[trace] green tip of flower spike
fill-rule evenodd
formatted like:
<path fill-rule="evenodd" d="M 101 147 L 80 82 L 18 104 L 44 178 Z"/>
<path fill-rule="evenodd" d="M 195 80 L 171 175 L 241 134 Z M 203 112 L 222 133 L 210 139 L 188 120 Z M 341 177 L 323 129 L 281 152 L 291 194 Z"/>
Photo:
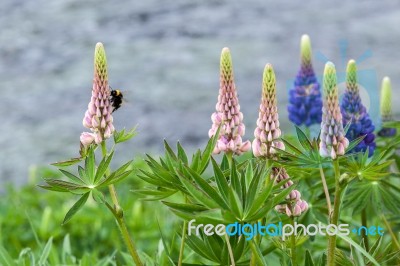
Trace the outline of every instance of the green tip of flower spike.
<path fill-rule="evenodd" d="M 273 96 L 270 94 L 275 94 L 276 86 L 276 79 L 275 74 L 273 68 L 271 64 L 266 64 L 263 74 L 263 91 L 268 95 Z"/>
<path fill-rule="evenodd" d="M 348 63 L 347 66 L 346 75 L 346 79 L 347 89 L 352 91 L 357 92 L 358 91 L 357 78 L 357 68 L 355 60 L 351 59 Z"/>
<path fill-rule="evenodd" d="M 310 39 L 308 35 L 304 34 L 303 36 L 302 34 L 300 46 L 301 46 L 301 60 L 303 63 L 307 63 L 310 64 L 311 62 L 312 53 L 311 50 L 311 43 Z"/>
<path fill-rule="evenodd" d="M 222 49 L 220 63 L 220 67 L 221 75 L 226 79 L 232 79 L 233 73 L 232 61 L 230 52 L 229 48 L 226 47 Z"/>
<path fill-rule="evenodd" d="M 103 44 L 99 42 L 99 43 L 96 44 L 95 50 L 94 61 L 95 71 L 103 80 L 107 80 L 108 79 L 107 66 L 107 62 L 105 50 Z"/>
<path fill-rule="evenodd" d="M 392 92 L 391 83 L 389 77 L 384 77 L 382 81 L 381 92 L 380 107 L 381 115 L 384 120 L 390 119 L 391 115 L 392 107 Z"/>
<path fill-rule="evenodd" d="M 325 94 L 329 95 L 330 96 L 337 95 L 337 78 L 336 74 L 335 65 L 331 62 L 327 62 L 325 65 L 324 73 L 323 78 L 323 85 Z"/>

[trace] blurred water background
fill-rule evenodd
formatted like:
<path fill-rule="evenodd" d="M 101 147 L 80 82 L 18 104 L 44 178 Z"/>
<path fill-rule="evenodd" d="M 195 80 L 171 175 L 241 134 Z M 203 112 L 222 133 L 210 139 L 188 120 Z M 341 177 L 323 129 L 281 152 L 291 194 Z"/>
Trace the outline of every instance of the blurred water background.
<path fill-rule="evenodd" d="M 270 1 L 260 0 L 238 1 L 208 0 L 203 1 L 181 0 L 167 1 L 155 0 L 137 1 L 71 0 L 43 1 L 3 0 L 0 4 L 0 115 L 0 181 L 26 182 L 29 169 L 78 155 L 79 135 L 83 132 L 82 119 L 90 97 L 93 74 L 93 56 L 95 43 L 104 42 L 108 60 L 110 85 L 125 91 L 128 102 L 114 114 L 116 129 L 138 125 L 139 136 L 120 148 L 119 160 L 143 156 L 144 152 L 154 154 L 162 152 L 164 138 L 174 144 L 179 139 L 183 145 L 193 150 L 208 140 L 207 132 L 211 124 L 210 115 L 214 111 L 219 85 L 219 58 L 221 49 L 227 45 L 231 50 L 240 102 L 247 129 L 245 139 L 252 139 L 258 110 L 263 68 L 267 62 L 274 64 L 277 79 L 279 110 L 284 133 L 291 133 L 293 128 L 288 121 L 286 109 L 288 88 L 299 67 L 299 44 L 302 33 L 310 34 L 314 53 L 314 68 L 320 76 L 326 59 L 332 60 L 342 74 L 349 58 L 360 59 L 359 69 L 368 69 L 376 82 L 366 85 L 366 95 L 371 95 L 370 111 L 378 113 L 377 94 L 383 75 L 389 75 L 392 81 L 395 113 L 399 112 L 400 60 L 400 5 L 398 1 L 385 0 L 381 1 Z"/>

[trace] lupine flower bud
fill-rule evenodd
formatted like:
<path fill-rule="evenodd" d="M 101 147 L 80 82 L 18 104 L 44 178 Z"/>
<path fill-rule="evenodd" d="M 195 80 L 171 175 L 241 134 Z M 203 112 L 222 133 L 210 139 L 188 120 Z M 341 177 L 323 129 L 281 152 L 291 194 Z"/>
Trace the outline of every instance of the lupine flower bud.
<path fill-rule="evenodd" d="M 262 97 L 259 112 L 259 116 L 257 122 L 257 126 L 254 132 L 255 138 L 252 143 L 252 149 L 255 157 L 261 157 L 272 158 L 276 152 L 276 148 L 281 149 L 285 148 L 283 143 L 280 139 L 281 133 L 277 108 L 275 74 L 271 64 L 267 64 L 264 69 L 262 87 Z"/>
<path fill-rule="evenodd" d="M 308 210 L 308 206 L 307 201 L 301 200 L 301 193 L 297 190 L 292 190 L 286 198 L 289 203 L 285 204 L 280 204 L 275 207 L 275 210 L 281 213 L 285 214 L 290 217 L 293 216 L 299 216 L 303 213 Z M 273 167 L 272 170 L 271 179 L 276 178 L 276 183 L 278 184 L 281 182 L 290 178 L 285 169 L 281 167 Z M 287 188 L 293 185 L 293 181 L 289 180 L 281 188 Z"/>
<path fill-rule="evenodd" d="M 110 91 L 108 83 L 107 62 L 104 47 L 101 42 L 96 44 L 94 59 L 94 75 L 91 100 L 89 104 L 83 120 L 83 125 L 91 130 L 95 135 L 94 139 L 97 145 L 105 139 L 109 138 L 114 133 L 113 119 L 111 114 L 112 112 L 112 107 L 110 103 Z M 85 135 L 84 137 L 85 141 L 89 135 Z"/>
<path fill-rule="evenodd" d="M 342 121 L 342 117 L 339 106 L 337 80 L 335 66 L 330 61 L 325 65 L 323 81 L 325 99 L 323 107 L 323 112 L 321 126 L 320 155 L 323 157 L 330 157 L 335 160 L 337 156 L 344 155 L 345 151 L 349 144 L 348 139 L 344 135 L 344 131 Z"/>
<path fill-rule="evenodd" d="M 354 60 L 350 60 L 347 65 L 346 82 L 346 89 L 341 102 L 341 111 L 343 118 L 343 125 L 351 124 L 345 136 L 351 141 L 361 136 L 365 136 L 363 140 L 349 152 L 365 152 L 368 147 L 370 157 L 373 153 L 376 146 L 375 141 L 375 136 L 373 132 L 375 128 L 367 112 L 365 107 L 362 103 L 357 82 L 357 68 Z"/>
<path fill-rule="evenodd" d="M 95 142 L 96 134 L 87 132 L 83 132 L 80 137 L 80 141 L 82 144 L 82 145 L 86 147 Z"/>
<path fill-rule="evenodd" d="M 299 126 L 303 124 L 308 127 L 321 122 L 322 111 L 322 102 L 320 90 L 320 86 L 314 73 L 312 65 L 312 56 L 310 39 L 308 35 L 303 35 L 301 39 L 301 66 L 294 82 L 294 87 L 289 92 L 290 95 L 288 108 L 289 118 L 292 122 Z"/>
<path fill-rule="evenodd" d="M 243 142 L 242 138 L 245 133 L 245 127 L 242 121 L 243 119 L 243 115 L 240 111 L 240 107 L 234 80 L 232 62 L 230 52 L 228 48 L 224 48 L 221 53 L 220 68 L 220 86 L 218 100 L 216 107 L 216 111 L 212 114 L 211 119 L 213 123 L 209 133 L 210 138 L 216 134 L 218 127 L 222 124 L 219 134 L 219 138 L 213 152 L 215 154 L 219 154 L 221 151 L 226 153 L 231 152 L 238 155 L 249 150 L 251 146 L 250 141 Z"/>
<path fill-rule="evenodd" d="M 381 91 L 380 108 L 381 118 L 383 122 L 386 122 L 392 120 L 392 94 L 391 83 L 389 77 L 385 77 L 382 81 Z M 397 131 L 395 128 L 382 128 L 378 133 L 378 135 L 384 137 L 388 137 L 395 136 Z"/>

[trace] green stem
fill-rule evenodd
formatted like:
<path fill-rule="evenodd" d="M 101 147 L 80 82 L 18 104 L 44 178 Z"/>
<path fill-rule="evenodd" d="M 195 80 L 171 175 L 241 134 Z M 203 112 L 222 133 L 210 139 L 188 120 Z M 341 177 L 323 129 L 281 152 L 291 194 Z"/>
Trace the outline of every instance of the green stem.
<path fill-rule="evenodd" d="M 328 209 L 328 216 L 330 216 L 332 212 L 332 210 L 330 196 L 327 184 L 325 177 L 325 175 L 321 163 L 319 166 L 320 174 L 323 186 L 324 192 L 326 198 Z"/>
<path fill-rule="evenodd" d="M 366 208 L 364 208 L 361 212 L 361 223 L 364 228 L 367 228 L 367 223 Z M 369 245 L 368 236 L 364 229 L 363 231 L 362 229 L 362 237 L 364 241 L 365 248 L 368 252 L 369 250 Z"/>
<path fill-rule="evenodd" d="M 333 161 L 334 170 L 335 174 L 335 192 L 334 201 L 333 212 L 330 217 L 330 224 L 333 224 L 337 226 L 339 218 L 339 214 L 341 201 L 341 195 L 343 190 L 341 186 L 339 181 L 340 177 L 340 171 L 338 159 L 333 160 Z M 330 266 L 334 266 L 335 264 L 335 256 L 336 240 L 336 236 L 335 234 L 331 236 L 329 236 L 328 245 L 328 250 L 327 265 Z"/>
<path fill-rule="evenodd" d="M 296 266 L 297 265 L 296 260 L 296 236 L 294 232 L 291 236 L 291 258 L 292 266 Z M 290 217 L 291 224 L 294 229 L 294 216 Z"/>
<path fill-rule="evenodd" d="M 226 233 L 225 235 L 225 239 L 227 243 L 228 252 L 230 257 L 231 263 L 232 266 L 235 266 L 235 262 L 232 248 L 230 244 L 229 237 Z M 233 153 L 231 152 L 227 152 L 226 155 L 228 160 L 229 166 L 230 167 L 232 167 Z"/>
<path fill-rule="evenodd" d="M 123 210 L 119 203 L 117 193 L 115 188 L 113 184 L 112 184 L 110 185 L 109 186 L 109 190 L 114 207 L 113 208 L 107 204 L 107 206 L 111 211 L 115 218 L 119 227 L 124 241 L 130 254 L 132 257 L 136 265 L 142 266 L 143 265 L 140 259 L 133 241 L 130 235 L 125 222 Z M 103 157 L 107 155 L 107 151 L 105 142 L 104 140 L 101 144 L 102 153 Z"/>
<path fill-rule="evenodd" d="M 400 251 L 400 245 L 395 234 L 392 229 L 384 214 L 381 214 L 381 218 L 384 222 L 387 229 L 388 229 L 389 233 L 390 234 L 393 241 L 393 242 L 399 251 Z"/>

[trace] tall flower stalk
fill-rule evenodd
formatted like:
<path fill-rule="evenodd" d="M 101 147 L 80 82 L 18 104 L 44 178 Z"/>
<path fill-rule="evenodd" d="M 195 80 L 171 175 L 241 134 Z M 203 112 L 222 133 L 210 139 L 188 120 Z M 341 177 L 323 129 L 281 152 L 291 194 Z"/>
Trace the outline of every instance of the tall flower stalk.
<path fill-rule="evenodd" d="M 391 83 L 389 77 L 384 77 L 382 81 L 381 91 L 380 106 L 380 110 L 382 122 L 387 122 L 392 120 L 392 92 Z M 384 137 L 390 137 L 395 136 L 397 132 L 396 128 L 391 128 L 383 127 L 378 133 L 379 136 Z"/>
<path fill-rule="evenodd" d="M 111 136 L 115 130 L 113 124 L 112 111 L 112 107 L 110 101 L 110 92 L 108 82 L 107 60 L 105 50 L 102 43 L 97 43 L 96 45 L 94 59 L 94 75 L 91 100 L 89 104 L 83 120 L 83 125 L 91 130 L 93 133 L 82 133 L 81 138 L 81 144 L 86 145 L 91 144 L 86 138 L 91 134 L 95 143 L 101 145 L 101 148 L 103 157 L 107 157 L 107 150 L 105 140 Z M 108 208 L 114 216 L 121 231 L 122 236 L 127 248 L 133 259 L 136 265 L 142 265 L 133 241 L 129 233 L 124 218 L 123 208 L 120 206 L 116 190 L 113 184 L 109 185 L 109 190 L 114 207 L 105 202 Z"/>
<path fill-rule="evenodd" d="M 340 172 L 338 156 L 344 155 L 345 151 L 349 144 L 349 142 L 344 135 L 341 112 L 340 112 L 338 96 L 337 79 L 335 67 L 330 61 L 325 66 L 323 80 L 325 99 L 323 107 L 323 113 L 321 127 L 320 154 L 323 157 L 331 157 L 333 161 L 333 165 L 335 176 L 335 190 L 333 210 L 329 216 L 330 218 L 330 224 L 333 224 L 337 226 L 339 218 L 341 195 L 344 189 L 340 182 Z M 329 235 L 327 265 L 330 266 L 335 266 L 336 235 Z"/>
<path fill-rule="evenodd" d="M 240 111 L 240 107 L 235 84 L 234 79 L 232 61 L 229 49 L 225 47 L 222 51 L 220 62 L 220 84 L 218 100 L 216 107 L 216 112 L 213 113 L 211 117 L 212 122 L 212 126 L 209 132 L 209 138 L 213 137 L 216 133 L 219 127 L 221 126 L 218 140 L 213 152 L 215 154 L 222 152 L 239 155 L 249 150 L 251 146 L 249 141 L 243 142 L 242 138 L 245 133 L 245 127 L 243 123 L 243 115 Z"/>
<path fill-rule="evenodd" d="M 272 64 L 267 64 L 264 69 L 262 85 L 262 92 L 261 103 L 259 109 L 259 116 L 257 122 L 257 126 L 254 132 L 255 138 L 252 143 L 253 156 L 265 159 L 267 168 L 271 167 L 272 161 L 277 159 L 277 149 L 285 150 L 284 143 L 280 140 L 281 134 L 277 105 L 276 92 L 276 79 Z M 301 195 L 298 190 L 292 190 L 290 194 L 286 197 L 287 203 L 278 205 L 275 208 L 278 212 L 286 214 L 294 224 L 294 218 L 300 215 L 308 209 L 308 205 L 306 201 L 300 199 Z M 270 179 L 267 177 L 265 181 L 266 185 L 272 178 L 278 184 L 285 181 L 290 178 L 286 171 L 283 167 L 272 167 Z M 292 265 L 296 265 L 296 245 L 295 236 L 294 233 L 291 237 L 291 253 Z M 287 188 L 294 185 L 290 179 L 281 188 Z"/>
<path fill-rule="evenodd" d="M 355 60 L 350 60 L 347 65 L 346 78 L 346 89 L 341 102 L 341 111 L 343 118 L 343 125 L 351 124 L 346 134 L 346 138 L 350 141 L 354 140 L 357 138 L 364 136 L 363 140 L 349 152 L 365 152 L 368 148 L 369 156 L 372 156 L 375 149 L 376 148 L 374 132 L 375 128 L 371 119 L 365 107 L 362 103 L 357 82 L 357 68 Z"/>
<path fill-rule="evenodd" d="M 293 87 L 289 92 L 289 103 L 288 107 L 289 119 L 294 123 L 299 126 L 304 124 L 306 127 L 310 127 L 311 125 L 320 123 L 322 114 L 321 112 L 322 104 L 320 89 L 320 84 L 319 84 L 313 69 L 312 62 L 312 52 L 310 39 L 308 35 L 303 35 L 301 39 L 301 57 L 300 55 L 301 62 L 300 69 L 295 79 Z"/>

